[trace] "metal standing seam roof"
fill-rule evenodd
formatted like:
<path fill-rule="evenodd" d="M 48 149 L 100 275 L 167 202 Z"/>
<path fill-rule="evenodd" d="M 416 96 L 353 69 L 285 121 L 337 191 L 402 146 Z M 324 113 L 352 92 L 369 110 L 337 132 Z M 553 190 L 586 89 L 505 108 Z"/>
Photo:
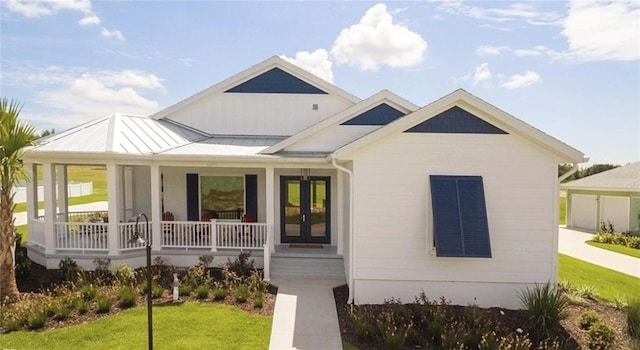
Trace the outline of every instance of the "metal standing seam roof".
<path fill-rule="evenodd" d="M 258 155 L 263 150 L 285 139 L 287 137 L 261 136 L 212 136 L 208 138 L 196 141 L 161 152 L 162 155 L 206 155 L 229 156 L 243 156 Z"/>
<path fill-rule="evenodd" d="M 596 174 L 580 179 L 561 184 L 561 188 L 566 189 L 591 189 L 620 190 L 624 190 L 640 192 L 640 161 L 633 163 Z"/>
<path fill-rule="evenodd" d="M 84 124 L 44 139 L 41 143 L 31 148 L 29 152 L 107 153 L 131 154 L 139 155 L 156 153 L 183 145 L 207 137 L 203 133 L 190 129 L 167 120 L 157 120 L 147 117 L 120 114 L 116 113 Z"/>

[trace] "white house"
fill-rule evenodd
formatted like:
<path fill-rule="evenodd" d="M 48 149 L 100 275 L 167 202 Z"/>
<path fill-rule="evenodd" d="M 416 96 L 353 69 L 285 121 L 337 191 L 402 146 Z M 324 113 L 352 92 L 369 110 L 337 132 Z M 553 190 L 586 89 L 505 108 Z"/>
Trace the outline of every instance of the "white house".
<path fill-rule="evenodd" d="M 265 279 L 275 276 L 328 274 L 346 277 L 352 302 L 377 303 L 394 296 L 408 302 L 423 291 L 433 300 L 443 296 L 458 304 L 518 306 L 517 291 L 528 285 L 557 280 L 558 191 L 557 166 L 561 163 L 581 163 L 585 155 L 461 89 L 421 108 L 385 90 L 363 100 L 275 56 L 149 117 L 114 114 L 52 136 L 28 152 L 25 161 L 29 170 L 43 167 L 45 216 L 37 217 L 34 185 L 29 186 L 29 257 L 53 269 L 64 256 L 90 267 L 94 258 L 108 258 L 114 264 L 142 265 L 145 249 L 129 242 L 133 231 L 147 229 L 130 221 L 139 213 L 147 214 L 154 256 L 163 256 L 176 265 L 192 265 L 200 254 L 212 254 L 222 260 L 249 248 L 265 270 Z M 107 165 L 109 209 L 95 222 L 78 222 L 77 215 L 69 212 L 66 197 L 51 190 L 58 183 L 66 183 L 66 165 Z"/>

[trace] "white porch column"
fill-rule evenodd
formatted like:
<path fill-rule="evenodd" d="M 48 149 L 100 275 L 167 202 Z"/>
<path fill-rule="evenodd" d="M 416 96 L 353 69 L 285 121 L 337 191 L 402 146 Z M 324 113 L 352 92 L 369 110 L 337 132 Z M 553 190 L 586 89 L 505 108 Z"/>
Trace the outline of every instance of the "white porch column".
<path fill-rule="evenodd" d="M 24 166 L 24 170 L 28 181 L 26 185 L 27 224 L 28 234 L 29 237 L 34 237 L 31 231 L 32 226 L 30 221 L 34 218 L 38 216 L 37 189 L 37 176 L 36 165 L 31 163 Z M 39 242 L 40 244 L 45 243 L 43 242 Z"/>
<path fill-rule="evenodd" d="M 119 189 L 118 172 L 119 168 L 117 164 L 111 163 L 107 165 L 107 186 L 108 214 L 109 218 L 108 223 L 108 245 L 109 255 L 118 255 L 119 253 L 118 249 L 119 231 L 118 222 L 119 224 L 119 210 L 118 206 L 119 202 Z"/>
<path fill-rule="evenodd" d="M 332 205 L 335 203 L 333 207 L 337 208 L 337 235 L 336 240 L 337 252 L 338 256 L 343 254 L 344 244 L 344 208 L 345 204 L 344 191 L 344 175 L 342 171 L 338 170 L 337 173 L 337 196 L 336 200 L 331 203 Z"/>
<path fill-rule="evenodd" d="M 56 204 L 56 192 L 55 165 L 51 163 L 44 163 L 43 165 L 44 208 L 45 214 L 45 230 L 44 238 L 45 254 L 53 254 L 55 250 L 56 245 L 55 241 L 57 236 L 55 224 L 57 211 Z"/>
<path fill-rule="evenodd" d="M 161 243 L 162 245 L 161 236 L 162 232 L 161 227 L 162 214 L 161 209 L 161 182 L 160 167 L 154 164 L 150 166 L 151 206 L 152 236 L 152 250 L 157 251 L 161 250 Z"/>
<path fill-rule="evenodd" d="M 58 193 L 57 191 L 58 207 L 58 212 L 65 214 L 58 217 L 60 221 L 68 222 L 68 216 L 69 212 L 68 203 L 68 186 L 67 165 L 56 165 L 57 173 L 57 185 Z"/>
<path fill-rule="evenodd" d="M 268 228 L 268 234 L 271 239 L 271 251 L 274 252 L 275 250 L 275 231 L 276 231 L 274 226 L 275 222 L 275 208 L 274 171 L 274 167 L 266 167 L 265 170 L 265 181 L 266 187 L 265 191 L 266 201 L 266 209 L 265 207 L 267 230 Z"/>

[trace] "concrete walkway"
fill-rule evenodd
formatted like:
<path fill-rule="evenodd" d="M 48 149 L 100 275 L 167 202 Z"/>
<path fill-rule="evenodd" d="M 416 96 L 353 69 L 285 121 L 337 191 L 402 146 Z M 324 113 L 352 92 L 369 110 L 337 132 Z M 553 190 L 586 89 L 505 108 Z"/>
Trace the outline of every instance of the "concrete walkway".
<path fill-rule="evenodd" d="M 271 284 L 278 286 L 278 292 L 276 300 L 269 349 L 273 350 L 294 349 L 315 350 L 342 350 L 342 343 L 333 293 L 333 288 L 347 283 L 344 279 L 318 277 L 318 278 L 291 277 L 287 279 L 279 278 L 271 280 Z"/>
<path fill-rule="evenodd" d="M 95 202 L 77 205 L 69 206 L 69 212 L 97 211 L 103 211 L 108 209 L 108 201 L 98 201 L 100 202 Z M 22 225 L 26 225 L 28 221 L 26 212 L 14 213 L 15 223 L 16 226 Z M 44 215 L 44 209 L 39 209 L 39 215 Z"/>
<path fill-rule="evenodd" d="M 624 273 L 635 277 L 640 278 L 640 259 L 602 249 L 583 243 L 593 238 L 594 234 L 568 229 L 560 226 L 559 233 L 559 252 L 566 255 Z"/>

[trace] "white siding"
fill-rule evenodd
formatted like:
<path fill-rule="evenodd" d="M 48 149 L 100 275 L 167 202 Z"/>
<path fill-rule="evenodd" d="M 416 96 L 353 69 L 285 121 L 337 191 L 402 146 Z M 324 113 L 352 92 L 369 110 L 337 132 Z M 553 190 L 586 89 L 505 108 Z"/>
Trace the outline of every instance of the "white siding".
<path fill-rule="evenodd" d="M 276 94 L 220 93 L 205 98 L 171 114 L 167 118 L 208 133 L 218 135 L 292 135 L 352 105 L 353 104 L 341 98 L 330 95 L 312 94 Z M 313 104 L 319 105 L 317 111 L 312 108 Z"/>
<path fill-rule="evenodd" d="M 554 192 L 558 162 L 548 153 L 514 135 L 480 135 L 403 133 L 388 138 L 379 144 L 366 148 L 355 156 L 356 198 L 355 216 L 356 232 L 355 273 L 356 286 L 396 280 L 398 289 L 408 281 L 413 281 L 411 293 L 418 294 L 421 285 L 430 298 L 439 298 L 445 290 L 453 290 L 457 287 L 433 289 L 435 282 L 456 282 L 460 286 L 490 284 L 495 287 L 482 289 L 506 288 L 512 298 L 504 301 L 504 305 L 517 304 L 517 295 L 511 286 L 555 280 L 553 241 L 557 238 L 557 228 L 554 224 Z M 491 244 L 492 258 L 438 258 L 433 251 L 433 240 L 431 230 L 431 208 L 428 178 L 437 175 L 479 175 L 483 177 Z M 476 302 L 485 306 L 493 305 L 494 299 L 478 300 L 474 293 L 465 293 L 467 300 L 458 299 L 462 304 Z M 373 303 L 367 288 L 355 288 L 356 297 Z M 397 294 L 383 295 L 383 289 L 375 296 L 377 303 Z"/>
<path fill-rule="evenodd" d="M 331 152 L 371 132 L 380 128 L 380 126 L 341 125 L 335 125 L 304 139 L 284 149 L 287 151 L 298 151 L 302 152 L 306 151 L 313 152 Z"/>

